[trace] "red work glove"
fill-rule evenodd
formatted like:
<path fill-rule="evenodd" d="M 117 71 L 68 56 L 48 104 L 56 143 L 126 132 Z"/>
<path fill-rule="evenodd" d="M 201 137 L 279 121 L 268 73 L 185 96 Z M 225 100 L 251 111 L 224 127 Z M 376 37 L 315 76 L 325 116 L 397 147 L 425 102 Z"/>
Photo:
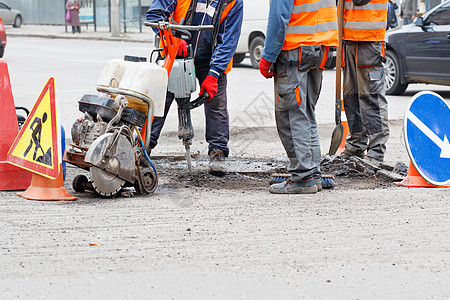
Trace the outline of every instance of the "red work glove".
<path fill-rule="evenodd" d="M 183 57 L 187 57 L 188 53 L 187 48 L 187 42 L 185 40 L 181 39 L 180 42 L 180 46 L 179 44 L 177 55 Z"/>
<path fill-rule="evenodd" d="M 217 92 L 218 88 L 218 82 L 217 84 L 218 78 L 215 77 L 211 75 L 207 75 L 201 86 L 200 92 L 199 95 L 201 95 L 205 92 L 207 92 L 209 96 L 210 97 L 206 100 L 209 101 L 214 97 Z"/>
<path fill-rule="evenodd" d="M 264 57 L 261 57 L 259 65 L 260 73 L 267 79 L 272 78 L 274 74 L 273 71 L 270 70 L 272 63 L 267 61 Z"/>

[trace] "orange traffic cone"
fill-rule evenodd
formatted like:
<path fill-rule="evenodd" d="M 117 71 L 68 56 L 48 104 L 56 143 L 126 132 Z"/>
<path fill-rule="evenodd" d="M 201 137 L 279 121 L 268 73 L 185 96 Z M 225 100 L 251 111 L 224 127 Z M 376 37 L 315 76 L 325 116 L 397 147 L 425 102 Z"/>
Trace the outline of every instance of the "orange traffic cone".
<path fill-rule="evenodd" d="M 13 143 L 19 131 L 17 117 L 11 87 L 8 69 L 6 62 L 2 59 L 0 59 L 0 129 L 0 190 L 25 190 L 30 185 L 31 177 L 31 172 L 28 171 L 10 164 L 6 161 L 7 152 Z"/>
<path fill-rule="evenodd" d="M 77 200 L 77 197 L 73 197 L 64 187 L 62 167 L 60 165 L 60 171 L 58 176 L 56 179 L 52 179 L 33 173 L 32 177 L 31 184 L 25 192 L 16 194 L 22 197 L 29 200 L 46 201 L 70 201 Z"/>
<path fill-rule="evenodd" d="M 346 138 L 349 133 L 348 121 L 347 120 L 345 112 L 343 100 L 341 100 L 341 123 L 343 127 L 343 134 L 341 143 L 339 146 L 338 150 L 336 151 L 336 155 L 340 155 L 345 149 L 345 144 Z"/>
<path fill-rule="evenodd" d="M 417 170 L 412 163 L 411 161 L 410 163 L 407 176 L 400 182 L 395 182 L 394 184 L 399 186 L 410 187 L 417 187 L 436 188 L 446 188 L 449 186 L 439 186 L 432 184 L 427 181 L 419 174 Z"/>

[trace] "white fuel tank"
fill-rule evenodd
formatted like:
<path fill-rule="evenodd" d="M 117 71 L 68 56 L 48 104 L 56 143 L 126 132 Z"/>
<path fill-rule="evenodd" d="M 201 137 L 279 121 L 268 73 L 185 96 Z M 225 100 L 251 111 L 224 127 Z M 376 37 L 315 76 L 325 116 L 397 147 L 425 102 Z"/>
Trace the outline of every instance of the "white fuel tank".
<path fill-rule="evenodd" d="M 97 88 L 119 88 L 123 90 L 130 91 L 146 96 L 152 101 L 154 108 L 153 115 L 161 118 L 164 114 L 164 110 L 168 81 L 167 71 L 163 68 L 154 63 L 125 61 L 121 59 L 114 59 L 107 62 L 97 83 Z M 130 107 L 133 107 L 147 114 L 148 107 L 146 103 L 139 99 L 134 97 L 126 96 Z"/>

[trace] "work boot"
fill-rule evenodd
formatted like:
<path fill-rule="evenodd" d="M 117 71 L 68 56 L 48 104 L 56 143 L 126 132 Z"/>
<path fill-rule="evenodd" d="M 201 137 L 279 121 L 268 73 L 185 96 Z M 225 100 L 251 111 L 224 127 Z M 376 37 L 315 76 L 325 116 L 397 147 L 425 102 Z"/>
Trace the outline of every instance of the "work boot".
<path fill-rule="evenodd" d="M 310 179 L 305 179 L 299 182 L 294 182 L 290 179 L 287 180 L 281 183 L 274 184 L 269 187 L 269 192 L 275 194 L 314 194 L 318 192 L 318 188 L 314 178 L 308 178 Z"/>
<path fill-rule="evenodd" d="M 222 150 L 218 149 L 212 149 L 209 154 L 210 158 L 209 167 L 209 172 L 216 173 L 227 173 L 227 170 L 225 164 L 225 156 Z"/>

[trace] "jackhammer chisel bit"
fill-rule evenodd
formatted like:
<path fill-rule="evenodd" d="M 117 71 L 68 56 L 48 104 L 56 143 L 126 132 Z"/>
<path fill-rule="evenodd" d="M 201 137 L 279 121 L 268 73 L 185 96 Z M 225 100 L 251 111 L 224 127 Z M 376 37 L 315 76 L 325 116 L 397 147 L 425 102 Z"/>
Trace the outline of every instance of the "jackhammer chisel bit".
<path fill-rule="evenodd" d="M 190 148 L 191 143 L 194 136 L 194 130 L 192 124 L 190 110 L 198 107 L 205 103 L 205 102 L 209 97 L 208 93 L 204 92 L 203 94 L 196 99 L 190 103 L 190 98 L 184 98 L 176 99 L 178 106 L 178 117 L 179 121 L 178 126 L 178 138 L 182 140 L 186 150 L 186 158 L 188 165 L 189 172 L 193 171 L 192 170 L 192 166 Z"/>
<path fill-rule="evenodd" d="M 192 164 L 191 159 L 190 144 L 190 140 L 188 144 L 188 142 L 183 142 L 185 146 L 186 153 L 186 157 L 188 166 L 188 171 L 191 172 L 192 172 Z"/>
<path fill-rule="evenodd" d="M 179 121 L 178 126 L 178 138 L 182 140 L 186 150 L 186 158 L 188 165 L 189 172 L 191 172 L 192 168 L 191 160 L 190 147 L 192 139 L 194 136 L 194 130 L 192 125 L 189 104 L 189 98 L 184 98 L 180 99 L 176 99 L 178 106 L 178 117 Z"/>

